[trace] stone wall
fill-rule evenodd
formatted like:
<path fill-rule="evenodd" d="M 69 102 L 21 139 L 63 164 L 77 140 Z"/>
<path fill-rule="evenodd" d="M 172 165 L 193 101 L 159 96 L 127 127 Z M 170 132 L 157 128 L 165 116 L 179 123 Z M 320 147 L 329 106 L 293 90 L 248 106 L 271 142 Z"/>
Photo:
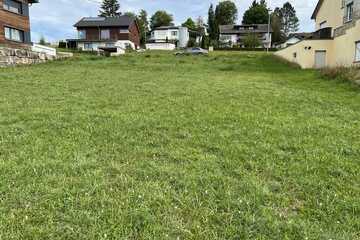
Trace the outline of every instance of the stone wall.
<path fill-rule="evenodd" d="M 61 57 L 52 56 L 42 53 L 34 52 L 28 49 L 17 49 L 2 47 L 0 47 L 0 67 L 12 66 L 22 64 L 33 64 L 42 63 L 50 60 L 54 60 L 59 58 Z"/>

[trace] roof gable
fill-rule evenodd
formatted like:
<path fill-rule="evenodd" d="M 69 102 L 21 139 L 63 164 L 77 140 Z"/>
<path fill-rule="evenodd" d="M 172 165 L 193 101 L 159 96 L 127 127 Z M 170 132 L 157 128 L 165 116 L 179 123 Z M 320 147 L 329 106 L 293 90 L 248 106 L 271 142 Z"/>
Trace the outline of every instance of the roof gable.
<path fill-rule="evenodd" d="M 123 15 L 124 16 L 114 17 L 87 17 L 83 18 L 78 22 L 73 26 L 75 27 L 128 27 L 132 25 L 135 21 L 132 17 L 127 16 Z"/>
<path fill-rule="evenodd" d="M 316 17 L 324 1 L 325 0 L 319 0 L 312 15 L 311 19 L 316 19 Z"/>

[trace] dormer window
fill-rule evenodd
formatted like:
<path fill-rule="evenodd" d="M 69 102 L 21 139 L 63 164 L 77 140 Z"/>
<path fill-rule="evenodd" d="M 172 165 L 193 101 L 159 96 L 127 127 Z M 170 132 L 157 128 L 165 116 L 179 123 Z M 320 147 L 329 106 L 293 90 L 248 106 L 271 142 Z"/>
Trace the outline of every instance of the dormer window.
<path fill-rule="evenodd" d="M 352 2 L 348 4 L 347 3 L 346 10 L 346 19 L 345 17 L 346 22 L 348 22 L 352 21 L 353 17 L 353 7 L 354 3 Z"/>
<path fill-rule="evenodd" d="M 18 14 L 23 14 L 22 7 L 22 3 L 17 1 L 11 0 L 4 0 L 3 4 L 3 8 L 8 11 Z"/>

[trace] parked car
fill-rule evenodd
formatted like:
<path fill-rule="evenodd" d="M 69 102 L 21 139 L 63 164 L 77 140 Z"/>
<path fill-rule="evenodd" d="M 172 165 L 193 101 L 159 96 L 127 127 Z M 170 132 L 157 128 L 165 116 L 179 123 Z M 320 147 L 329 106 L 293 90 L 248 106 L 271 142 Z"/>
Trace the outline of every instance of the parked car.
<path fill-rule="evenodd" d="M 197 47 L 193 48 L 189 48 L 183 51 L 177 52 L 176 51 L 175 55 L 207 55 L 209 53 L 208 50 L 207 50 Z"/>

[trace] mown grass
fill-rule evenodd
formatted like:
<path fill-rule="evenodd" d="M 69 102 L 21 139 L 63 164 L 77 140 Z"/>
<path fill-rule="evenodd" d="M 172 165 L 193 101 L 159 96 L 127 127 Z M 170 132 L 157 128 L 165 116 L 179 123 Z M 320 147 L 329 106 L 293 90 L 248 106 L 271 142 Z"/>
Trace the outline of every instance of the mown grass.
<path fill-rule="evenodd" d="M 251 53 L 214 53 L 208 57 L 176 57 L 170 54 L 156 52 L 113 58 L 80 55 L 71 60 L 55 62 L 35 66 L 0 69 L 0 239 L 229 239 L 360 239 L 360 219 L 360 91 L 346 83 L 324 80 L 318 72 L 288 67 L 270 55 Z"/>

